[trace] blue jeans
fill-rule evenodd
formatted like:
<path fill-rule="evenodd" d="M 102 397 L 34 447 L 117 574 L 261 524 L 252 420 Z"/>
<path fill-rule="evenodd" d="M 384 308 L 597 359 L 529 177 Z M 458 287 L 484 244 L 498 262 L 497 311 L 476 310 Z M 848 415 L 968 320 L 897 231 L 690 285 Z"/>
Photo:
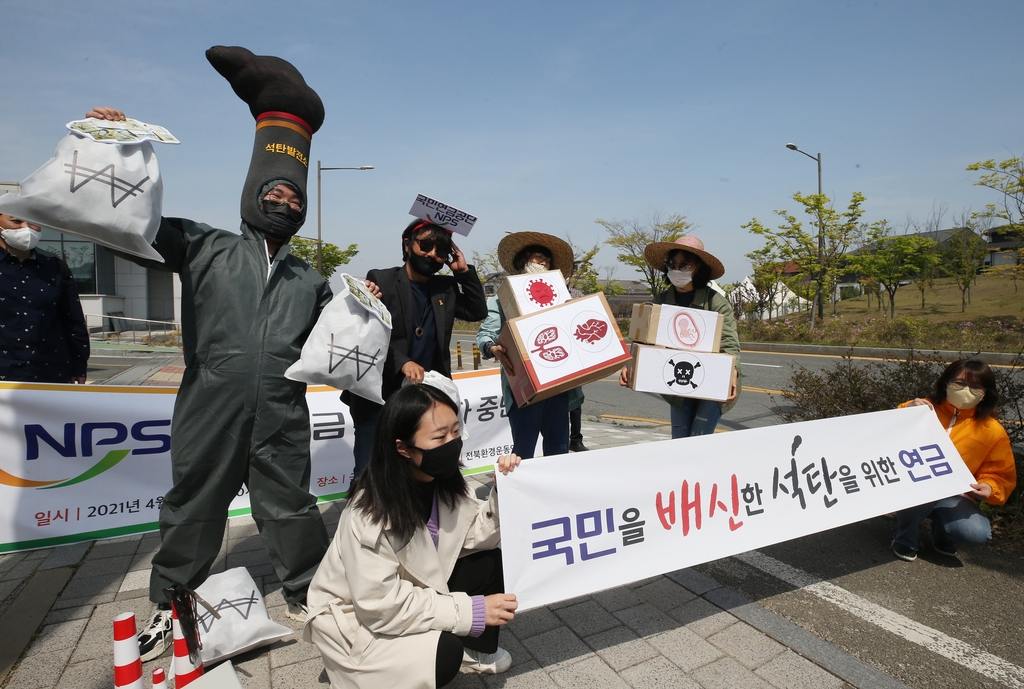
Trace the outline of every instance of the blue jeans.
<path fill-rule="evenodd" d="M 709 434 L 713 433 L 722 414 L 720 404 L 714 401 L 685 398 L 681 407 L 670 406 L 670 416 L 672 427 L 672 438 L 674 439 Z"/>
<path fill-rule="evenodd" d="M 955 496 L 896 512 L 898 525 L 894 538 L 895 542 L 916 550 L 919 546 L 919 524 L 930 515 L 932 522 L 931 527 L 933 542 L 951 542 L 975 545 L 987 543 L 991 537 L 990 523 L 973 500 L 962 496 Z"/>
<path fill-rule="evenodd" d="M 568 392 L 520 408 L 514 404 L 508 413 L 514 447 L 513 452 L 524 459 L 533 458 L 539 433 L 543 435 L 543 449 L 544 457 L 568 453 L 569 439 Z"/>

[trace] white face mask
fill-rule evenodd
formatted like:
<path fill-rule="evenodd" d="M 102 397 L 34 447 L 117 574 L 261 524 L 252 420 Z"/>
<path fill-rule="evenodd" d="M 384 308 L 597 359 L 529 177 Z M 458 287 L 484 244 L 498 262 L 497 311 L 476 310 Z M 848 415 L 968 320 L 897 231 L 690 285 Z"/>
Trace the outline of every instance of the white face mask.
<path fill-rule="evenodd" d="M 540 263 L 531 262 L 526 264 L 524 268 L 524 273 L 529 274 L 536 274 L 546 272 L 550 270 Z"/>
<path fill-rule="evenodd" d="M 967 387 L 961 390 L 956 389 L 951 385 L 947 385 L 946 397 L 950 404 L 956 408 L 962 410 L 972 409 L 978 405 L 984 397 L 984 392 L 979 393 L 974 391 Z"/>
<path fill-rule="evenodd" d="M 693 270 L 667 270 L 667 276 L 670 282 L 677 288 L 683 288 L 689 285 L 692 282 Z"/>
<path fill-rule="evenodd" d="M 0 236 L 9 247 L 16 250 L 25 251 L 33 249 L 37 244 L 40 238 L 41 233 L 26 227 L 14 229 L 5 229 L 0 232 Z"/>

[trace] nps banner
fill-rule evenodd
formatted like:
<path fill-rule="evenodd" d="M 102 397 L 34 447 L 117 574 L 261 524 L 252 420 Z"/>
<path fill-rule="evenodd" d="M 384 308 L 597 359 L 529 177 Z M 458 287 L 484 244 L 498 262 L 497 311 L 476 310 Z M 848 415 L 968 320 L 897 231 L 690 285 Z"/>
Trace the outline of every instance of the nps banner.
<path fill-rule="evenodd" d="M 506 590 L 517 595 L 521 611 L 598 591 L 969 491 L 974 480 L 933 411 L 924 406 L 592 451 L 587 453 L 524 461 L 511 475 L 496 474 L 501 513 L 503 562 Z"/>
<path fill-rule="evenodd" d="M 0 553 L 92 539 L 114 537 L 156 529 L 162 496 L 172 485 L 170 455 L 171 419 L 177 387 L 49 385 L 0 383 Z M 354 464 L 352 420 L 336 389 L 311 385 L 306 393 L 310 416 L 312 469 L 310 491 L 322 501 L 346 497 Z M 463 450 L 466 474 L 490 470 L 496 457 L 512 451 L 511 433 L 505 415 L 497 369 L 455 374 L 462 401 L 461 416 L 470 433 Z M 231 516 L 247 513 L 250 504 L 245 486 L 230 506 Z"/>

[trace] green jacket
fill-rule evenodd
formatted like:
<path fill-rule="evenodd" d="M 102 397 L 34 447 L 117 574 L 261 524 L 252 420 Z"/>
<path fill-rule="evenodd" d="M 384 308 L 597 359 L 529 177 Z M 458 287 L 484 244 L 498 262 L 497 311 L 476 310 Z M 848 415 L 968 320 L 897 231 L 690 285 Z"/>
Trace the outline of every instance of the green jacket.
<path fill-rule="evenodd" d="M 706 287 L 694 289 L 693 300 L 689 308 L 720 312 L 723 316 L 723 326 L 719 352 L 731 354 L 735 357 L 735 363 L 738 375 L 737 384 L 737 397 L 730 403 L 720 403 L 723 414 L 730 410 L 737 402 L 742 388 L 742 372 L 740 364 L 740 347 L 733 307 L 728 300 L 710 287 Z M 673 286 L 655 297 L 654 303 L 681 306 L 676 299 L 681 294 Z M 673 406 L 680 406 L 685 398 L 675 396 L 663 395 L 663 398 Z"/>

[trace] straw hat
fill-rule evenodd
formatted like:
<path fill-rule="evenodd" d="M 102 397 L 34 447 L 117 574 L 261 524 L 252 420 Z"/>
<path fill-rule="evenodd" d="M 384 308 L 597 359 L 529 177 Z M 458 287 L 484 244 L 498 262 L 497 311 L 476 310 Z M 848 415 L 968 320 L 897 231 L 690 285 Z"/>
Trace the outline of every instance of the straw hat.
<path fill-rule="evenodd" d="M 537 245 L 545 247 L 551 252 L 553 259 L 552 269 L 560 270 L 567 280 L 572 275 L 574 264 L 574 255 L 571 246 L 565 241 L 552 235 L 529 231 L 508 233 L 499 243 L 497 250 L 499 264 L 510 275 L 519 274 L 513 264 L 514 257 L 523 249 L 527 247 Z"/>
<path fill-rule="evenodd" d="M 657 270 L 663 270 L 669 253 L 674 250 L 683 250 L 698 256 L 704 264 L 711 269 L 710 279 L 716 279 L 724 275 L 724 266 L 716 257 L 706 251 L 702 241 L 694 236 L 687 235 L 679 238 L 672 242 L 655 242 L 646 246 L 644 254 L 649 265 Z"/>

